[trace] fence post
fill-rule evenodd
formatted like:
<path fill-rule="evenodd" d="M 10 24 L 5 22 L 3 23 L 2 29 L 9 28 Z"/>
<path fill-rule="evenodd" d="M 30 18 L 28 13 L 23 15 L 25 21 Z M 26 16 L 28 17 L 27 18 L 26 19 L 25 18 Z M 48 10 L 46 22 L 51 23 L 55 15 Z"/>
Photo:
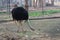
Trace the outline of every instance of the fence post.
<path fill-rule="evenodd" d="M 25 0 L 25 8 L 28 12 L 28 0 Z"/>

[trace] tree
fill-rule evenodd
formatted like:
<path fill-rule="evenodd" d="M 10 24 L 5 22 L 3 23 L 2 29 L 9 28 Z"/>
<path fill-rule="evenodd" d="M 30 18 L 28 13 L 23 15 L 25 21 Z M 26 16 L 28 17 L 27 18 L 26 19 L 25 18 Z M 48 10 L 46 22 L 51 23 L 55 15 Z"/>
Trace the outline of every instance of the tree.
<path fill-rule="evenodd" d="M 35 4 L 35 0 L 33 0 L 33 7 L 35 8 L 36 7 Z"/>
<path fill-rule="evenodd" d="M 28 0 L 25 0 L 25 8 L 28 12 Z"/>
<path fill-rule="evenodd" d="M 39 0 L 39 6 L 42 7 L 43 5 L 43 0 Z"/>
<path fill-rule="evenodd" d="M 52 7 L 54 4 L 54 0 L 51 0 Z"/>

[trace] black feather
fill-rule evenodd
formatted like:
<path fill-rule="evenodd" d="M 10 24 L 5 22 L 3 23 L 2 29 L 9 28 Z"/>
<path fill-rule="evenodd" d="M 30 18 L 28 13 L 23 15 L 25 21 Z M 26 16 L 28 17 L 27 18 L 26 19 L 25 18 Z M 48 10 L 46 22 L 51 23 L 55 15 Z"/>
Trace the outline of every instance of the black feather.
<path fill-rule="evenodd" d="M 22 7 L 16 7 L 18 8 L 14 8 L 12 11 L 12 15 L 13 19 L 18 20 L 16 21 L 21 20 L 28 20 L 28 12 Z"/>

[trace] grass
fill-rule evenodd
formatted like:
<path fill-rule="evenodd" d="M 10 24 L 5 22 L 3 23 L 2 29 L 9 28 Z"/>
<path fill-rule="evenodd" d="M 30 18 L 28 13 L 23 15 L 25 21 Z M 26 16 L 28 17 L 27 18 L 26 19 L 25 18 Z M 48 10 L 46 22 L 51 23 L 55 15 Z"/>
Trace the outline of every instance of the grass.
<path fill-rule="evenodd" d="M 36 35 L 36 33 L 29 31 L 23 31 L 19 33 L 21 35 L 19 36 L 29 35 L 27 36 Z"/>
<path fill-rule="evenodd" d="M 0 14 L 7 14 L 7 12 L 0 12 Z"/>
<path fill-rule="evenodd" d="M 38 11 L 29 12 L 29 16 L 37 16 L 48 15 L 56 13 L 60 13 L 60 10 L 49 10 L 45 11 L 42 11 L 44 12 Z"/>
<path fill-rule="evenodd" d="M 35 16 L 33 17 L 37 16 L 48 15 L 56 13 L 60 13 L 60 10 L 48 10 L 44 11 L 43 12 L 41 11 L 35 11 L 29 12 L 29 16 Z M 5 12 L 4 12 L 0 12 L 0 14 L 9 14 Z"/>

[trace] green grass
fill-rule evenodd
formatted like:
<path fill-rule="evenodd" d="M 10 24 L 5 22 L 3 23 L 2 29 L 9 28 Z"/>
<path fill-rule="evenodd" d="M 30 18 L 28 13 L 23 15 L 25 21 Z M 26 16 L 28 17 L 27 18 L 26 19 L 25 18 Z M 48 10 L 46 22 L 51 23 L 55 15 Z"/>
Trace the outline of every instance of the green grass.
<path fill-rule="evenodd" d="M 29 31 L 23 31 L 19 33 L 21 35 L 19 36 L 29 35 L 27 36 L 36 35 L 36 33 Z"/>
<path fill-rule="evenodd" d="M 49 10 L 45 11 L 42 11 L 44 12 L 38 11 L 29 12 L 29 16 L 37 16 L 48 15 L 56 13 L 60 13 L 60 10 Z"/>
<path fill-rule="evenodd" d="M 29 12 L 29 16 L 35 16 L 33 17 L 37 16 L 48 15 L 56 13 L 60 13 L 60 10 L 48 10 L 44 11 L 43 12 L 41 11 L 35 11 Z M 9 14 L 5 12 L 4 12 L 0 12 L 0 14 Z"/>
<path fill-rule="evenodd" d="M 7 12 L 0 12 L 0 14 L 7 14 Z"/>

